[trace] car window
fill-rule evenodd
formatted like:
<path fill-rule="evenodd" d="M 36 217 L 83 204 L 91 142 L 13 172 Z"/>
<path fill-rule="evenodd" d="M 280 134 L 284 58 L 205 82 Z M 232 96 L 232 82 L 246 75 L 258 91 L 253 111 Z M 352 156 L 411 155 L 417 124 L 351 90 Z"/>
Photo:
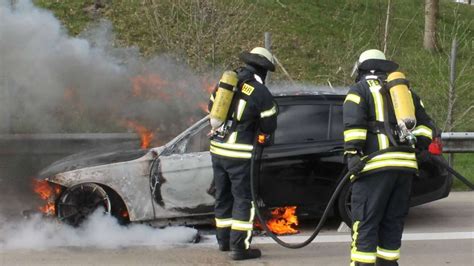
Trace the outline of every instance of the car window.
<path fill-rule="evenodd" d="M 331 108 L 331 127 L 330 134 L 329 138 L 332 140 L 342 140 L 343 138 L 343 132 L 344 128 L 343 121 L 343 106 L 341 105 L 332 105 Z"/>
<path fill-rule="evenodd" d="M 210 124 L 206 122 L 206 126 L 205 126 L 191 136 L 190 136 L 185 145 L 185 150 L 184 148 L 185 153 L 189 153 L 200 152 L 209 151 L 209 138 L 207 135 L 210 131 Z"/>
<path fill-rule="evenodd" d="M 304 143 L 325 140 L 328 138 L 328 129 L 330 105 L 328 104 L 305 104 L 301 105 L 279 105 L 278 126 L 275 132 L 275 144 L 289 144 Z"/>

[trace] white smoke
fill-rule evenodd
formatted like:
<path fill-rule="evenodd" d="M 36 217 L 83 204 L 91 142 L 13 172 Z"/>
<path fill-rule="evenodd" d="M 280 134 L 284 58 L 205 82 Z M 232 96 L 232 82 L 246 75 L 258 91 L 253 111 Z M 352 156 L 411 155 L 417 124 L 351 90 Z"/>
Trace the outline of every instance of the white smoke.
<path fill-rule="evenodd" d="M 27 249 L 43 250 L 58 247 L 94 247 L 108 249 L 113 249 L 132 246 L 153 246 L 159 248 L 165 248 L 175 245 L 189 243 L 193 241 L 197 234 L 197 230 L 185 227 L 170 227 L 162 229 L 153 228 L 149 226 L 140 224 L 133 224 L 126 226 L 119 225 L 116 219 L 108 215 L 104 215 L 102 210 L 97 209 L 80 227 L 75 228 L 51 219 L 46 219 L 38 214 L 21 221 L 12 222 L 2 221 L 0 217 L 0 250 Z"/>
<path fill-rule="evenodd" d="M 124 131 L 126 127 L 121 122 L 127 119 L 137 120 L 150 129 L 158 129 L 162 135 L 173 135 L 188 125 L 192 119 L 196 120 L 204 114 L 199 107 L 199 102 L 205 102 L 208 96 L 205 86 L 214 81 L 196 73 L 177 58 L 169 55 L 160 55 L 150 58 L 144 58 L 140 56 L 136 47 L 127 48 L 115 47 L 111 23 L 104 21 L 90 26 L 88 30 L 75 38 L 69 36 L 60 23 L 50 11 L 35 7 L 29 0 L 17 0 L 13 9 L 10 1 L 0 0 L 0 133 L 22 133 L 101 132 Z"/>

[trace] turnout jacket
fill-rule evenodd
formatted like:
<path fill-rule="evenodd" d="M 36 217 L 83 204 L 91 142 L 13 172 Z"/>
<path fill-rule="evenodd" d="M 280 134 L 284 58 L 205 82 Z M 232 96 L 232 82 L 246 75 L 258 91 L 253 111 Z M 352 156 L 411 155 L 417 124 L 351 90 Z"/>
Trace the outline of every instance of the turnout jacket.
<path fill-rule="evenodd" d="M 259 131 L 265 134 L 273 134 L 277 126 L 277 107 L 269 90 L 263 83 L 262 78 L 246 67 L 236 69 L 238 77 L 237 90 L 234 95 L 231 107 L 229 111 L 231 120 L 234 124 L 224 141 L 220 141 L 216 139 L 211 139 L 210 144 L 210 151 L 213 155 L 226 158 L 245 159 L 250 159 L 253 149 L 253 144 L 256 137 L 255 133 L 258 125 Z M 211 110 L 217 90 L 217 87 L 211 95 L 208 107 Z"/>
<path fill-rule="evenodd" d="M 390 94 L 384 87 L 386 75 L 366 75 L 358 82 L 350 88 L 344 102 L 343 109 L 344 137 L 346 155 L 355 154 L 365 156 L 377 151 L 393 146 L 383 126 L 384 121 L 388 119 L 391 131 L 396 134 L 397 123 Z M 401 152 L 388 152 L 370 159 L 361 172 L 362 175 L 371 172 L 393 169 L 408 171 L 417 171 L 418 169 L 415 153 Z M 427 149 L 433 137 L 433 131 L 435 127 L 431 119 L 425 111 L 422 101 L 414 92 L 410 90 L 414 104 L 417 123 L 415 128 L 412 132 L 417 138 L 416 148 L 421 149 Z M 398 143 L 398 145 L 408 145 L 406 144 Z M 387 97 L 385 103 L 383 97 Z M 395 138 L 398 142 L 398 138 L 395 134 Z"/>

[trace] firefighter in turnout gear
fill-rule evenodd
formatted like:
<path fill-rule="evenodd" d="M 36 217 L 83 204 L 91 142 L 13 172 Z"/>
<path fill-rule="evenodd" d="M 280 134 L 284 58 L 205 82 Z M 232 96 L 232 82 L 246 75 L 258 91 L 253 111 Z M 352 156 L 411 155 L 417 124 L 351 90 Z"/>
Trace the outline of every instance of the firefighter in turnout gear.
<path fill-rule="evenodd" d="M 363 52 L 356 63 L 353 73 L 357 73 L 356 84 L 351 87 L 344 101 L 343 112 L 345 152 L 349 169 L 359 174 L 352 176 L 352 196 L 351 200 L 352 226 L 351 265 L 398 265 L 404 220 L 408 212 L 412 179 L 418 170 L 417 158 L 414 152 L 387 151 L 363 164 L 360 159 L 374 152 L 396 146 L 415 146 L 420 150 L 426 150 L 431 142 L 435 128 L 430 118 L 426 113 L 419 97 L 408 88 L 408 83 L 401 72 L 395 72 L 398 68 L 397 63 L 385 59 L 383 52 L 374 49 Z M 404 120 L 399 117 L 404 112 L 412 115 Z M 405 95 L 397 95 L 398 91 Z"/>
<path fill-rule="evenodd" d="M 215 215 L 217 240 L 221 251 L 231 251 L 230 255 L 233 260 L 241 260 L 261 257 L 261 250 L 249 248 L 252 236 L 253 222 L 255 213 L 251 195 L 250 180 L 250 169 L 253 146 L 257 130 L 269 137 L 276 129 L 277 107 L 270 92 L 264 83 L 268 71 L 275 71 L 273 55 L 266 48 L 257 47 L 249 52 L 242 53 L 239 57 L 246 65 L 235 70 L 237 80 L 235 88 L 232 88 L 234 79 L 232 73 L 225 73 L 215 90 L 210 97 L 209 108 L 211 112 L 211 123 L 214 127 L 211 132 L 210 149 L 212 159 L 215 187 Z M 220 125 L 219 120 L 213 117 L 217 103 L 228 102 L 231 98 L 227 119 Z M 228 97 L 230 91 L 234 92 L 232 98 Z M 222 100 L 218 97 L 227 97 Z"/>

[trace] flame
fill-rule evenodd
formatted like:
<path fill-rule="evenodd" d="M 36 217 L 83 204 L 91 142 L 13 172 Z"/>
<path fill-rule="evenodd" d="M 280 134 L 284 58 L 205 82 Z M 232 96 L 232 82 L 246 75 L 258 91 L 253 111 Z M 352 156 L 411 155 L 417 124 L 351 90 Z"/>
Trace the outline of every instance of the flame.
<path fill-rule="evenodd" d="M 43 200 L 47 201 L 45 205 L 38 208 L 41 212 L 50 215 L 55 214 L 55 204 L 54 202 L 57 196 L 59 196 L 61 192 L 61 187 L 58 185 L 49 183 L 49 182 L 45 180 L 33 179 L 33 189 L 36 194 Z"/>
<path fill-rule="evenodd" d="M 298 225 L 298 220 L 295 214 L 296 210 L 296 206 L 290 206 L 284 207 L 277 208 L 271 211 L 272 218 L 267 221 L 267 225 L 272 232 L 278 235 L 287 234 L 295 234 L 300 232 L 293 228 Z"/>
<path fill-rule="evenodd" d="M 141 143 L 141 148 L 144 149 L 150 147 L 151 141 L 152 141 L 154 137 L 154 133 L 150 130 L 148 129 L 144 126 L 134 121 L 128 120 L 127 122 L 126 120 L 127 126 L 128 127 L 133 129 L 140 135 Z"/>
<path fill-rule="evenodd" d="M 132 92 L 133 96 L 138 97 L 140 96 L 149 98 L 152 97 L 157 97 L 164 100 L 169 100 L 172 96 L 167 92 L 163 90 L 170 86 L 170 83 L 167 81 L 162 79 L 159 75 L 155 74 L 148 74 L 146 75 L 139 75 L 131 78 L 132 88 Z"/>

